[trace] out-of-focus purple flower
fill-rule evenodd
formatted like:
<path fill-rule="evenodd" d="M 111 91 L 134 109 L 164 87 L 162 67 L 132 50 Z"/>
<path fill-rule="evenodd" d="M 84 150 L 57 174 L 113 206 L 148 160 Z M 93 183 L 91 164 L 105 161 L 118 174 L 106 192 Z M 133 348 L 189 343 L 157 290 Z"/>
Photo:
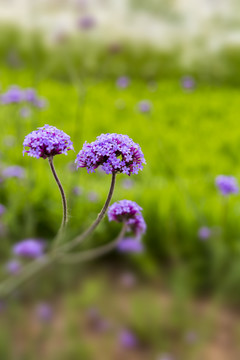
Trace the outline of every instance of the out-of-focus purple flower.
<path fill-rule="evenodd" d="M 47 100 L 44 98 L 36 98 L 33 103 L 37 108 L 42 109 L 46 107 L 47 105 Z"/>
<path fill-rule="evenodd" d="M 131 179 L 127 178 L 128 179 L 124 179 L 122 182 L 122 187 L 125 189 L 129 189 L 133 187 L 134 183 Z"/>
<path fill-rule="evenodd" d="M 32 132 L 25 137 L 23 145 L 24 147 L 23 154 L 26 153 L 30 156 L 38 158 L 42 157 L 44 159 L 48 158 L 46 157 L 54 156 L 59 154 L 63 154 L 67 155 L 67 151 L 73 150 L 72 142 L 67 134 L 53 126 L 45 125 L 45 126 L 38 128 L 38 130 Z M 26 147 L 30 149 L 26 150 Z"/>
<path fill-rule="evenodd" d="M 108 211 L 108 215 L 109 221 L 124 222 L 128 222 L 130 218 L 131 219 L 136 217 L 135 216 L 141 213 L 142 209 L 136 202 L 129 200 L 121 200 L 117 202 L 116 202 L 109 207 Z"/>
<path fill-rule="evenodd" d="M 122 76 L 117 79 L 117 83 L 116 83 L 118 88 L 124 89 L 128 87 L 130 83 L 130 81 L 128 77 L 126 76 Z"/>
<path fill-rule="evenodd" d="M 198 231 L 198 235 L 199 239 L 203 240 L 207 240 L 211 235 L 211 229 L 205 226 L 201 227 L 200 227 Z"/>
<path fill-rule="evenodd" d="M 145 250 L 144 249 L 142 242 L 137 238 L 133 237 L 128 237 L 121 239 L 117 245 L 117 248 L 119 252 L 136 253 L 141 253 Z"/>
<path fill-rule="evenodd" d="M 87 325 L 89 326 L 91 330 L 99 332 L 104 332 L 108 331 L 111 327 L 111 325 L 109 321 L 103 318 L 100 314 L 98 309 L 93 307 L 87 310 L 87 320 L 88 324 Z"/>
<path fill-rule="evenodd" d="M 52 320 L 53 314 L 53 310 L 51 306 L 47 303 L 43 302 L 37 305 L 35 311 L 37 318 L 41 321 L 46 322 L 50 322 Z"/>
<path fill-rule="evenodd" d="M 25 177 L 25 169 L 23 167 L 16 165 L 12 166 L 10 166 L 5 168 L 2 172 L 2 176 L 5 178 L 17 178 L 21 179 Z"/>
<path fill-rule="evenodd" d="M 92 191 L 90 191 L 87 196 L 89 201 L 95 203 L 93 202 L 97 202 L 99 198 L 98 194 L 96 192 Z"/>
<path fill-rule="evenodd" d="M 28 258 L 37 258 L 42 256 L 43 255 L 44 247 L 44 243 L 41 241 L 37 239 L 26 239 L 14 245 L 13 249 L 13 253 L 18 256 L 20 256 Z"/>
<path fill-rule="evenodd" d="M 133 140 L 126 135 L 122 135 L 113 133 L 115 134 L 103 134 L 97 137 L 97 140 L 91 143 L 85 142 L 82 149 L 78 154 L 76 159 L 77 167 L 86 167 L 88 172 L 95 172 L 95 169 L 101 165 L 106 174 L 119 173 L 124 173 L 130 176 L 132 174 L 137 174 L 139 170 L 142 170 L 143 166 L 146 162 L 143 154 L 139 145 L 133 142 Z"/>
<path fill-rule="evenodd" d="M 221 193 L 221 194 L 225 196 L 229 195 L 233 193 L 238 193 L 239 191 L 239 189 L 236 178 L 232 176 L 219 175 L 218 177 L 217 175 L 215 182 L 217 187 Z"/>
<path fill-rule="evenodd" d="M 5 268 L 8 273 L 13 275 L 18 274 L 21 270 L 21 264 L 18 260 L 14 259 L 12 260 L 11 260 L 6 264 Z"/>
<path fill-rule="evenodd" d="M 25 89 L 24 92 L 24 100 L 28 102 L 33 103 L 37 100 L 37 95 L 36 90 L 32 88 L 27 88 L 29 89 Z"/>
<path fill-rule="evenodd" d="M 11 86 L 5 93 L 1 95 L 0 100 L 1 103 L 3 104 L 20 103 L 24 98 L 24 94 L 22 90 L 18 86 L 14 85 L 15 86 Z"/>
<path fill-rule="evenodd" d="M 128 349 L 136 348 L 138 345 L 138 340 L 135 334 L 129 330 L 127 329 L 123 330 L 122 330 L 119 335 L 119 343 L 121 347 Z"/>
<path fill-rule="evenodd" d="M 120 278 L 120 283 L 123 287 L 128 288 L 132 288 L 135 284 L 136 286 L 136 277 L 133 273 L 129 272 L 125 272 L 127 273 L 123 273 Z"/>
<path fill-rule="evenodd" d="M 87 15 L 89 16 L 86 16 L 79 18 L 77 23 L 78 27 L 79 28 L 83 30 L 89 30 L 95 27 L 96 25 L 96 20 L 93 16 Z"/>
<path fill-rule="evenodd" d="M 20 109 L 19 112 L 20 116 L 23 118 L 27 118 L 31 115 L 31 111 L 30 108 L 26 107 L 24 107 Z"/>
<path fill-rule="evenodd" d="M 74 195 L 78 196 L 82 195 L 83 191 L 83 189 L 79 186 L 75 186 L 72 191 Z"/>
<path fill-rule="evenodd" d="M 138 108 L 141 113 L 148 113 L 150 112 L 152 108 L 152 103 L 151 105 L 150 101 L 146 100 L 142 100 L 140 103 L 139 101 Z"/>
<path fill-rule="evenodd" d="M 183 77 L 182 77 L 181 81 L 181 85 L 183 89 L 189 91 L 193 91 L 195 88 L 196 84 L 194 78 L 190 76 L 185 76 Z"/>
<path fill-rule="evenodd" d="M 0 216 L 2 216 L 6 211 L 6 207 L 2 204 L 0 204 Z"/>

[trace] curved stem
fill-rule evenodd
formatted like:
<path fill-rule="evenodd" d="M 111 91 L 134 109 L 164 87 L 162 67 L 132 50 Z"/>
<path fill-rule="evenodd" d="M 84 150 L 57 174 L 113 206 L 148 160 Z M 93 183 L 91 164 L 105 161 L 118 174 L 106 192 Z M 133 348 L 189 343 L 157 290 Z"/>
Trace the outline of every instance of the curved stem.
<path fill-rule="evenodd" d="M 61 246 L 55 250 L 54 254 L 56 253 L 68 251 L 72 249 L 79 244 L 88 236 L 92 233 L 99 224 L 105 215 L 112 197 L 114 190 L 116 178 L 116 173 L 113 173 L 112 176 L 111 184 L 109 192 L 105 203 L 102 209 L 98 215 L 97 218 L 91 226 L 80 235 L 68 243 L 65 244 Z"/>
<path fill-rule="evenodd" d="M 65 228 L 67 221 L 67 204 L 66 197 L 64 192 L 63 187 L 57 175 L 53 162 L 53 157 L 51 156 L 49 157 L 48 158 L 49 164 L 52 172 L 57 184 L 61 194 L 62 199 L 63 213 L 62 222 L 56 239 L 56 243 L 60 241 L 59 240 Z"/>
<path fill-rule="evenodd" d="M 94 249 L 87 250 L 77 254 L 70 254 L 64 255 L 58 260 L 62 263 L 67 264 L 76 264 L 76 263 L 94 259 L 98 257 L 106 254 L 115 248 L 120 241 L 121 241 L 124 236 L 127 229 L 127 225 L 124 225 L 120 233 L 115 240 L 102 246 L 98 247 Z"/>

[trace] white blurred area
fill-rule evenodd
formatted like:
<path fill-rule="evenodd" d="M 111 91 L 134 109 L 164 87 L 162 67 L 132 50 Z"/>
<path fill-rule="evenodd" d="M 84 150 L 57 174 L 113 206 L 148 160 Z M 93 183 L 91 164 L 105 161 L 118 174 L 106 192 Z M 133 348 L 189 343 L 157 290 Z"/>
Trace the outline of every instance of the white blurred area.
<path fill-rule="evenodd" d="M 195 50 L 202 48 L 211 52 L 217 51 L 227 44 L 235 46 L 240 45 L 240 0 L 121 0 L 0 0 L 0 23 L 13 23 L 28 29 L 36 28 L 41 30 L 48 41 L 60 35 L 69 35 L 80 30 L 77 25 L 79 19 L 88 16 L 94 19 L 96 26 L 91 30 L 97 38 L 106 41 L 128 40 L 137 43 L 146 43 L 152 46 L 169 49 L 178 45 Z"/>

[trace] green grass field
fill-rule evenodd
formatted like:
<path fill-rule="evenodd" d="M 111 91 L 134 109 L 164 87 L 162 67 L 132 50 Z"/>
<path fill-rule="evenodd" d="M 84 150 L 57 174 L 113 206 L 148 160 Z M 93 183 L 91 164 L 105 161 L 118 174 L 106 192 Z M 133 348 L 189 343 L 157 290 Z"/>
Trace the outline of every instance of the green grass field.
<path fill-rule="evenodd" d="M 239 180 L 240 176 L 238 156 L 240 148 L 240 130 L 238 117 L 239 107 L 239 92 L 237 88 L 209 86 L 198 84 L 194 92 L 186 92 L 181 88 L 179 80 L 159 80 L 154 84 L 139 80 L 132 80 L 130 86 L 124 90 L 118 89 L 114 80 L 81 79 L 73 76 L 72 82 L 60 82 L 47 77 L 43 71 L 37 74 L 27 70 L 15 70 L 1 67 L 0 76 L 1 90 L 5 91 L 8 86 L 15 84 L 24 88 L 35 87 L 39 94 L 47 99 L 48 105 L 43 111 L 33 109 L 29 118 L 21 118 L 19 112 L 22 105 L 4 105 L 0 106 L 1 140 L 1 168 L 13 165 L 23 166 L 26 171 L 26 179 L 9 179 L 2 182 L 0 190 L 1 202 L 8 208 L 3 220 L 7 227 L 7 232 L 1 241 L 1 252 L 6 259 L 13 243 L 24 238 L 37 236 L 44 237 L 50 242 L 56 232 L 61 221 L 61 200 L 47 162 L 42 159 L 38 160 L 22 155 L 22 143 L 25 135 L 40 126 L 48 124 L 58 127 L 71 136 L 75 149 L 66 156 L 55 156 L 55 165 L 68 196 L 70 211 L 69 234 L 73 235 L 84 229 L 98 213 L 105 199 L 110 182 L 110 177 L 97 171 L 96 174 L 87 174 L 86 170 L 71 171 L 71 166 L 85 141 L 92 142 L 100 133 L 115 132 L 129 135 L 135 142 L 139 143 L 145 155 L 147 163 L 141 173 L 131 177 L 132 183 L 126 185 L 127 175 L 118 175 L 116 189 L 113 200 L 128 199 L 134 200 L 142 206 L 148 229 L 143 241 L 146 246 L 146 254 L 132 259 L 134 263 L 147 272 L 157 268 L 163 262 L 186 265 L 195 276 L 193 282 L 194 287 L 208 287 L 213 285 L 217 271 L 223 271 L 234 255 L 238 260 L 240 227 L 239 223 L 240 209 L 239 196 L 231 196 L 228 204 L 227 215 L 223 220 L 225 205 L 215 186 L 215 178 L 218 174 L 235 175 Z M 118 231 L 118 226 L 111 224 L 105 219 L 93 237 L 95 245 L 112 239 Z M 197 236 L 198 228 L 203 225 L 214 228 L 212 238 L 207 242 L 200 241 Z M 138 102 L 144 99 L 149 100 L 152 104 L 152 111 L 148 114 L 141 113 L 138 109 Z M 82 194 L 77 197 L 72 193 L 75 186 L 82 187 Z M 238 269 L 233 268 L 233 273 L 238 275 Z M 206 273 L 213 274 L 206 278 Z"/>

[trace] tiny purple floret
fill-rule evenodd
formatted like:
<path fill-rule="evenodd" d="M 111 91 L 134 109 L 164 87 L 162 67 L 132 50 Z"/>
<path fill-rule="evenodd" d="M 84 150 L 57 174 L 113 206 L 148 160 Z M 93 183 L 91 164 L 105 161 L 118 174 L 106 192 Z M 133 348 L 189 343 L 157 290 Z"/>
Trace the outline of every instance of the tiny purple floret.
<path fill-rule="evenodd" d="M 122 135 L 114 133 L 112 134 L 103 134 L 97 137 L 97 140 L 91 143 L 85 142 L 82 149 L 77 156 L 76 163 L 78 168 L 82 168 L 86 167 L 88 172 L 93 172 L 101 165 L 106 174 L 120 173 L 124 173 L 130 176 L 132 174 L 137 174 L 143 167 L 146 162 L 143 154 L 139 145 L 133 142 L 133 140 L 126 135 Z"/>
<path fill-rule="evenodd" d="M 40 158 L 46 159 L 47 157 L 54 156 L 59 154 L 63 154 L 67 155 L 67 151 L 73 150 L 72 142 L 67 134 L 53 126 L 45 125 L 45 126 L 38 128 L 38 130 L 32 132 L 25 137 L 23 145 L 24 147 L 23 154 L 26 153 L 30 156 Z"/>
<path fill-rule="evenodd" d="M 219 175 L 218 177 L 217 175 L 215 182 L 217 187 L 221 193 L 222 195 L 226 196 L 232 194 L 236 193 L 235 194 L 239 192 L 239 189 L 236 178 L 232 176 Z"/>

